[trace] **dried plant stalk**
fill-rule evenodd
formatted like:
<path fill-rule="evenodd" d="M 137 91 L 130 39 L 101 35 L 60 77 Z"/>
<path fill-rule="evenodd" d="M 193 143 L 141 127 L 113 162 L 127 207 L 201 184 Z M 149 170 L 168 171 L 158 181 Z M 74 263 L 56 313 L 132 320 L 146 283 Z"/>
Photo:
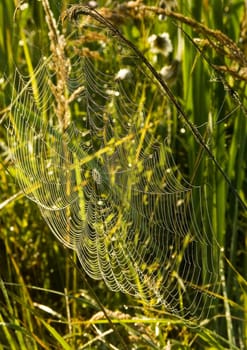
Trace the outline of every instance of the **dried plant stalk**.
<path fill-rule="evenodd" d="M 60 34 L 57 24 L 49 4 L 48 0 L 42 0 L 42 4 L 46 15 L 45 17 L 49 30 L 50 48 L 52 55 L 52 61 L 51 68 L 55 73 L 56 79 L 56 83 L 51 86 L 56 102 L 56 110 L 55 110 L 60 126 L 62 132 L 67 128 L 70 123 L 69 98 L 67 88 L 67 79 L 70 68 L 70 63 L 65 53 L 66 41 L 63 34 Z"/>

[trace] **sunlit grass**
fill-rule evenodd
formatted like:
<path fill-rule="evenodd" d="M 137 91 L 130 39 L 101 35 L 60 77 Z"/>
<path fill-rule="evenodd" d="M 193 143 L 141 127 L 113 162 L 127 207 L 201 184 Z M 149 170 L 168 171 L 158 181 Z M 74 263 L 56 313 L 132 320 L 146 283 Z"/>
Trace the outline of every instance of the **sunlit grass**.
<path fill-rule="evenodd" d="M 207 203 L 216 240 L 224 252 L 221 257 L 217 255 L 219 250 L 215 246 L 215 264 L 222 263 L 213 267 L 219 269 L 222 285 L 221 298 L 215 298 L 216 317 L 205 319 L 201 326 L 189 328 L 189 324 L 166 313 L 149 308 L 126 296 L 108 291 L 102 282 L 88 281 L 81 275 L 76 267 L 76 258 L 60 246 L 44 224 L 37 209 L 21 196 L 14 197 L 20 190 L 7 169 L 11 171 L 6 134 L 5 122 L 0 123 L 0 209 L 0 278 L 0 343 L 2 348 L 17 349 L 129 349 L 136 344 L 135 349 L 204 349 L 244 349 L 246 345 L 247 329 L 246 301 L 247 243 L 244 234 L 246 230 L 246 213 L 236 198 L 181 119 L 175 114 L 170 117 L 170 136 L 176 160 L 188 179 L 197 185 L 208 184 Z M 223 85 L 210 65 L 231 66 L 231 60 L 213 49 L 207 42 L 207 37 L 202 35 L 198 45 L 202 52 L 181 32 L 184 47 L 181 66 L 172 89 L 193 124 L 198 127 L 202 135 L 245 203 L 246 141 L 247 131 L 245 105 L 246 93 L 245 80 L 235 79 L 229 68 L 222 76 L 230 86 Z M 33 76 L 33 70 L 43 51 L 49 52 L 49 44 L 46 40 L 47 32 L 41 3 L 30 3 L 29 9 L 15 11 L 15 1 L 3 0 L 0 4 L 0 80 L 0 110 L 5 109 L 10 104 L 15 65 L 22 67 L 27 74 Z M 240 31 L 239 19 L 244 17 L 244 2 L 232 1 L 225 20 L 221 14 L 228 2 L 216 1 L 210 10 L 201 0 L 190 7 L 179 1 L 181 13 L 198 21 L 203 21 L 209 28 L 218 29 L 225 33 L 235 42 L 239 43 Z M 173 33 L 173 41 L 177 41 L 178 29 L 168 17 L 166 23 L 141 23 L 141 28 L 128 28 L 123 31 L 133 39 L 139 36 L 147 38 L 155 28 L 157 32 L 166 30 Z M 191 39 L 201 34 L 188 24 L 178 23 Z M 202 249 L 204 276 L 207 281 L 208 251 Z M 236 92 L 241 103 L 229 92 L 229 86 Z M 39 18 L 39 25 L 35 26 L 31 14 Z M 33 90 L 39 93 L 33 79 Z M 156 5 L 156 1 L 150 1 L 148 5 Z M 55 8 L 57 16 L 61 9 Z M 68 3 L 64 1 L 64 9 Z"/>

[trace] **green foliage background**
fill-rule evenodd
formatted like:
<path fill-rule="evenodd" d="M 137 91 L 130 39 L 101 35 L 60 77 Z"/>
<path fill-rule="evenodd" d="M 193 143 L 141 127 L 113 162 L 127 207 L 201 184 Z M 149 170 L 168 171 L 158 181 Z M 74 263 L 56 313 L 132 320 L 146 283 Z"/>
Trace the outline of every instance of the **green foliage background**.
<path fill-rule="evenodd" d="M 247 347 L 247 299 L 246 212 L 228 187 L 224 179 L 203 152 L 189 130 L 183 131 L 187 127 L 172 107 L 169 123 L 169 137 L 172 141 L 172 148 L 176 162 L 187 179 L 201 185 L 206 181 L 211 184 L 207 199 L 216 238 L 225 251 L 220 275 L 226 279 L 221 291 L 225 302 L 219 301 L 219 310 L 216 319 L 206 320 L 197 328 L 190 328 L 186 322 L 169 315 L 163 310 L 154 310 L 141 305 L 125 295 L 109 292 L 103 282 L 90 281 L 76 266 L 76 257 L 59 244 L 45 225 L 36 206 L 25 198 L 19 190 L 13 175 L 6 135 L 7 114 L 11 99 L 16 66 L 27 75 L 43 55 L 49 55 L 49 44 L 44 12 L 40 1 L 28 1 L 29 8 L 19 7 L 16 0 L 2 0 L 0 4 L 0 209 L 0 349 L 239 349 Z M 124 35 L 141 47 L 150 34 L 168 31 L 176 48 L 177 42 L 177 26 L 181 25 L 186 34 L 181 64 L 171 88 L 192 123 L 199 126 L 201 133 L 242 199 L 246 204 L 246 78 L 246 62 L 224 42 L 220 32 L 225 33 L 237 46 L 245 57 L 246 47 L 247 23 L 245 2 L 236 0 L 186 1 L 179 0 L 176 11 L 182 18 L 167 15 L 166 21 L 158 21 L 126 19 L 122 26 Z M 57 19 L 71 1 L 55 1 L 50 4 Z M 99 1 L 99 5 L 111 9 L 114 3 L 110 1 Z M 213 32 L 212 37 L 206 30 L 201 28 L 198 23 L 202 23 Z M 144 1 L 145 5 L 158 6 L 158 1 Z M 176 57 L 176 49 L 170 59 L 169 65 Z M 195 38 L 199 38 L 197 47 L 191 42 Z M 155 119 L 164 117 L 156 114 Z"/>

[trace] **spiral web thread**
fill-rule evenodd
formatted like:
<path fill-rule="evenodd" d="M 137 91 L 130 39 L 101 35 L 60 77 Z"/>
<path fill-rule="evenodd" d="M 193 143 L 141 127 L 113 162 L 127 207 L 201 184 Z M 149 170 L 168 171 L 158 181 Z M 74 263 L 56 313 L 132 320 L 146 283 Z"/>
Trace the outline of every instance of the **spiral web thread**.
<path fill-rule="evenodd" d="M 203 188 L 187 183 L 176 166 L 167 143 L 158 136 L 158 128 L 163 126 L 165 115 L 170 113 L 170 103 L 138 58 L 132 51 L 101 26 L 87 23 L 76 28 L 68 41 L 66 50 L 70 64 L 66 78 L 67 90 L 64 100 L 69 112 L 69 123 L 63 126 L 57 117 L 57 93 L 54 88 L 55 75 L 50 68 L 49 62 L 42 62 L 37 68 L 34 76 L 29 80 L 16 73 L 16 92 L 14 96 L 8 134 L 19 185 L 29 199 L 36 203 L 51 230 L 64 245 L 75 250 L 85 272 L 94 279 L 103 279 L 110 289 L 134 295 L 143 302 L 152 305 L 164 304 L 167 310 L 179 316 L 199 319 L 208 313 L 219 287 L 217 252 L 213 251 L 212 234 Z M 160 115 L 160 120 L 152 120 L 152 115 Z M 124 77 L 120 75 L 121 69 L 126 69 Z M 202 261 L 212 262 L 207 267 Z"/>

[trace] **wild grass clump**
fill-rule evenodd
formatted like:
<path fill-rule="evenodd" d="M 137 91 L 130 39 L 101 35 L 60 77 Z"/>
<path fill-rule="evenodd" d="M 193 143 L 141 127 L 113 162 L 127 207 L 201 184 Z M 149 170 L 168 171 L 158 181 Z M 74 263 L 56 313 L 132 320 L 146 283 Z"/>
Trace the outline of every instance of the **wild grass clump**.
<path fill-rule="evenodd" d="M 69 105 L 77 97 L 76 93 L 68 103 L 66 77 L 71 65 L 65 56 L 69 45 L 75 46 L 74 36 L 66 36 L 66 26 L 70 26 L 70 21 L 79 21 L 78 7 L 64 0 L 57 5 L 47 0 L 21 3 L 18 8 L 13 0 L 2 0 L 0 4 L 0 133 L 0 341 L 2 349 L 197 349 L 245 349 L 247 345 L 247 306 L 246 207 L 246 137 L 247 133 L 246 112 L 246 5 L 244 1 L 215 0 L 212 5 L 199 0 L 194 4 L 186 4 L 182 1 L 164 1 L 164 6 L 159 7 L 157 1 L 121 2 L 117 7 L 109 0 L 106 6 L 103 1 L 99 1 L 97 11 L 117 30 L 139 50 L 153 66 L 169 100 L 169 105 L 157 106 L 151 119 L 159 126 L 155 129 L 155 137 L 162 139 L 166 138 L 176 163 L 184 178 L 194 185 L 205 187 L 205 202 L 201 203 L 210 220 L 203 222 L 212 236 L 205 237 L 211 243 L 210 248 L 202 246 L 200 258 L 204 281 L 210 281 L 210 269 L 216 269 L 219 277 L 219 292 L 213 296 L 213 308 L 206 317 L 197 324 L 191 320 L 176 317 L 163 307 L 153 308 L 129 296 L 109 291 L 103 282 L 89 279 L 81 269 L 76 256 L 57 242 L 44 222 L 36 205 L 27 199 L 17 186 L 18 175 L 13 163 L 7 137 L 7 126 L 12 118 L 10 109 L 16 67 L 25 75 L 31 77 L 32 92 L 38 97 L 40 93 L 35 74 L 35 67 L 39 64 L 47 64 L 56 77 L 53 81 L 53 89 L 56 102 L 55 114 L 58 118 L 61 132 L 66 132 L 70 123 Z M 148 38 L 164 32 L 169 33 L 170 45 L 166 54 L 160 54 L 160 48 L 152 50 Z M 75 108 L 73 117 L 78 123 L 83 112 Z M 202 285 L 201 289 L 210 290 L 210 286 Z M 155 89 L 151 82 L 150 89 Z M 195 201 L 200 202 L 199 196 Z"/>

